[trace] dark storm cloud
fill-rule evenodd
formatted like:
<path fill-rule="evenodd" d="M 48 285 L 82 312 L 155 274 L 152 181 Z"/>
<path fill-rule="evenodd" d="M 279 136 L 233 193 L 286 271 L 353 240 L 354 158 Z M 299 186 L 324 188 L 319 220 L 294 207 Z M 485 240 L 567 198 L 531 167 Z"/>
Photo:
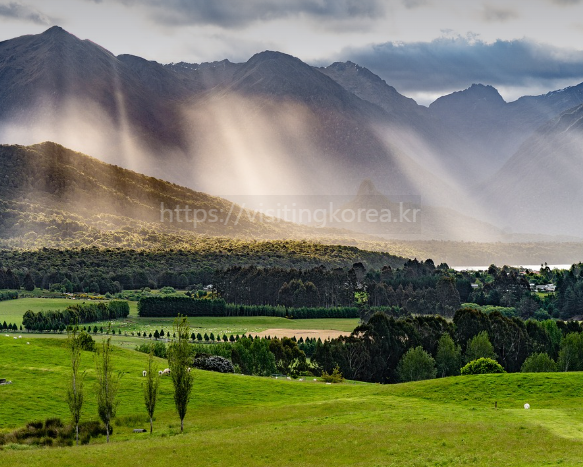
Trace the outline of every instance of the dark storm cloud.
<path fill-rule="evenodd" d="M 35 9 L 19 2 L 12 2 L 8 3 L 0 3 L 0 17 L 15 19 L 31 22 L 42 25 L 49 25 L 53 23 L 53 21 L 50 17 Z"/>
<path fill-rule="evenodd" d="M 560 5 L 575 5 L 580 4 L 582 0 L 551 0 L 551 2 Z"/>
<path fill-rule="evenodd" d="M 499 40 L 491 44 L 470 38 L 456 37 L 454 38 L 440 38 L 430 42 L 402 43 L 386 43 L 358 49 L 346 49 L 341 56 L 343 60 L 350 60 L 370 69 L 401 91 L 420 92 L 439 92 L 445 90 L 465 88 L 474 82 L 502 86 L 517 86 L 548 85 L 552 88 L 553 83 L 570 79 L 576 82 L 583 81 L 583 51 L 563 49 L 526 40 L 503 41 Z"/>
<path fill-rule="evenodd" d="M 402 0 L 402 4 L 408 9 L 412 9 L 429 4 L 429 0 Z"/>
<path fill-rule="evenodd" d="M 483 19 L 489 22 L 505 22 L 509 20 L 515 19 L 519 16 L 517 12 L 511 9 L 507 9 L 497 8 L 489 6 L 485 6 L 482 15 Z"/>
<path fill-rule="evenodd" d="M 201 0 L 197 1 L 185 0 L 167 0 L 163 2 L 156 0 L 137 1 L 133 0 L 115 0 L 128 6 L 139 7 L 147 6 L 155 11 L 152 17 L 157 22 L 174 25 L 214 25 L 224 27 L 244 27 L 256 21 L 266 21 L 291 17 L 301 15 L 325 21 L 344 20 L 354 18 L 368 18 L 375 19 L 384 14 L 383 0 L 299 0 L 291 2 L 283 2 L 279 0 Z M 422 0 L 406 0 L 414 2 Z M 101 0 L 89 0 L 94 1 L 101 2 Z"/>

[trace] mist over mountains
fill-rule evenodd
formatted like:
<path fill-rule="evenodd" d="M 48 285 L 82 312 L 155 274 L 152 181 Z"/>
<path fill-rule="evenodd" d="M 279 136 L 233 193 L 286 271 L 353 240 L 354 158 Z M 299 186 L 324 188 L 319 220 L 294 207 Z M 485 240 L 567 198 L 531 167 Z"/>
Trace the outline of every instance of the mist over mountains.
<path fill-rule="evenodd" d="M 0 143 L 33 144 L 49 140 L 113 164 L 213 195 L 252 195 L 256 196 L 354 194 L 363 180 L 368 179 L 383 196 L 417 195 L 432 219 L 415 238 L 503 241 L 519 239 L 522 234 L 531 238 L 579 237 L 583 223 L 577 212 L 583 200 L 580 182 L 583 178 L 581 139 L 583 128 L 583 84 L 539 96 L 527 96 L 508 104 L 492 86 L 479 84 L 438 99 L 428 107 L 420 106 L 365 68 L 347 61 L 318 69 L 282 52 L 259 52 L 243 64 L 224 61 L 200 64 L 177 63 L 165 65 L 130 55 L 115 56 L 89 40 L 81 40 L 56 26 L 41 34 L 20 37 L 0 43 Z"/>

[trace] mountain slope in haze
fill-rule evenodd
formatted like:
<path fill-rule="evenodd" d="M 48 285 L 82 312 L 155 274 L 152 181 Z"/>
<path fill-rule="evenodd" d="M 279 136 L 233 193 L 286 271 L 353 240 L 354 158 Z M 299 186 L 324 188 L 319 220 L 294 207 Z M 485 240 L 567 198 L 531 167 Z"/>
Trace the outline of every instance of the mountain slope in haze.
<path fill-rule="evenodd" d="M 88 40 L 80 40 L 59 27 L 55 26 L 41 34 L 20 37 L 0 43 L 0 122 L 4 120 L 11 124 L 20 123 L 30 128 L 36 124 L 49 126 L 53 125 L 56 132 L 65 130 L 58 127 L 59 120 L 70 122 L 71 117 L 68 113 L 81 113 L 80 117 L 94 117 L 92 123 L 98 123 L 105 115 L 113 126 L 118 128 L 127 123 L 134 134 L 146 144 L 156 146 L 171 145 L 180 140 L 180 134 L 174 128 L 178 116 L 167 102 L 173 98 L 184 97 L 188 90 L 179 79 L 168 79 L 175 75 L 168 72 L 164 86 L 157 87 L 155 91 L 143 81 L 139 75 L 108 51 Z M 111 138 L 109 142 L 115 142 L 116 138 Z"/>
<path fill-rule="evenodd" d="M 481 180 L 483 165 L 488 159 L 487 153 L 480 147 L 476 146 L 473 141 L 459 136 L 456 129 L 443 123 L 441 119 L 434 116 L 426 107 L 418 105 L 413 99 L 403 96 L 393 87 L 369 70 L 352 62 L 337 62 L 318 70 L 336 81 L 346 89 L 362 99 L 381 107 L 389 117 L 390 124 L 383 129 L 392 143 L 411 155 L 416 161 L 444 179 L 450 179 L 455 184 L 469 184 Z"/>
<path fill-rule="evenodd" d="M 317 69 L 290 55 L 269 51 L 256 54 L 244 63 L 236 64 L 226 61 L 201 64 L 180 63 L 165 65 L 129 55 L 115 56 L 92 42 L 79 39 L 56 26 L 39 35 L 25 36 L 0 43 L 0 141 L 28 143 L 53 140 L 111 163 L 204 192 L 219 195 L 347 195 L 364 179 L 371 179 L 381 192 L 390 196 L 413 195 L 421 197 L 424 206 L 443 207 L 443 223 L 457 224 L 457 213 L 496 225 L 499 213 L 486 214 L 490 200 L 475 200 L 477 182 L 502 165 L 518 146 L 547 121 L 583 99 L 583 89 L 579 86 L 541 96 L 526 97 L 507 104 L 493 87 L 478 86 L 440 99 L 427 108 L 419 106 L 368 70 L 351 63 Z M 521 178 L 521 164 L 512 176 Z M 478 225 L 468 231 L 481 233 Z M 518 225 L 514 230 L 527 232 Z M 539 228 L 530 222 L 528 228 Z"/>
<path fill-rule="evenodd" d="M 374 128 L 388 118 L 383 109 L 358 97 L 312 67 L 291 56 L 274 52 L 258 53 L 243 65 L 223 62 L 190 66 L 184 63 L 165 66 L 130 55 L 115 56 L 90 41 L 78 39 L 57 26 L 42 34 L 21 37 L 0 43 L 0 136 L 4 141 L 33 143 L 49 139 L 97 156 L 102 160 L 207 192 L 245 194 L 253 188 L 266 195 L 278 189 L 288 193 L 339 193 L 370 176 L 385 188 L 397 193 L 417 193 L 421 186 L 425 196 L 446 198 L 451 189 L 404 151 L 393 148 Z M 242 167 L 250 178 L 255 174 L 256 179 L 245 180 Z"/>
<path fill-rule="evenodd" d="M 366 68 L 360 66 L 350 61 L 346 62 L 336 62 L 326 67 L 317 68 L 320 72 L 331 78 L 347 90 L 362 99 L 377 105 L 383 109 L 389 115 L 398 118 L 422 117 L 427 109 L 418 105 L 413 99 L 403 96 L 393 87 L 389 85 L 379 77 Z"/>
<path fill-rule="evenodd" d="M 470 238 L 477 242 L 489 242 L 504 241 L 505 237 L 502 231 L 493 225 L 478 220 L 447 208 L 424 205 L 421 200 L 414 197 L 406 197 L 396 198 L 386 195 L 379 191 L 371 180 L 365 180 L 361 184 L 355 197 L 341 207 L 339 211 L 346 211 L 350 213 L 380 213 L 367 220 L 366 215 L 356 216 L 344 216 L 349 221 L 331 222 L 330 226 L 377 236 L 386 239 L 396 239 L 419 240 L 426 239 L 460 241 Z M 335 217 L 340 220 L 344 219 L 341 214 Z"/>
<path fill-rule="evenodd" d="M 504 166 L 482 186 L 482 200 L 496 208 L 499 222 L 515 230 L 538 232 L 554 235 L 570 235 L 580 237 L 583 230 L 583 219 L 581 215 L 583 199 L 583 104 L 564 113 L 538 130 L 534 135 L 527 139 Z"/>
<path fill-rule="evenodd" d="M 477 148 L 487 148 L 486 157 L 480 165 L 482 170 L 489 175 L 500 168 L 518 149 L 522 143 L 540 127 L 563 112 L 583 103 L 583 84 L 537 96 L 526 96 L 508 104 L 494 87 L 480 84 L 474 84 L 466 90 L 456 92 L 439 98 L 429 106 L 430 113 L 456 132 L 458 136 Z"/>
<path fill-rule="evenodd" d="M 384 189 L 395 194 L 416 194 L 423 188 L 423 195 L 437 203 L 456 198 L 451 187 L 390 138 L 386 138 L 377 130 L 390 122 L 390 117 L 383 108 L 354 94 L 326 75 L 296 58 L 280 52 L 264 51 L 253 56 L 245 63 L 230 68 L 233 73 L 229 79 L 192 101 L 191 109 L 195 115 L 202 116 L 193 126 L 200 131 L 192 137 L 201 153 L 214 155 L 201 169 L 211 180 L 219 167 L 222 173 L 216 175 L 217 180 L 225 176 L 224 169 L 232 166 L 232 154 L 243 153 L 241 158 L 256 165 L 257 186 L 271 183 L 275 180 L 279 188 L 284 186 L 279 179 L 288 180 L 298 179 L 302 181 L 301 188 L 291 186 L 281 194 L 331 194 L 344 193 L 365 178 L 372 178 Z M 276 172 L 269 174 L 264 168 L 273 165 Z M 279 174 L 281 168 L 291 167 Z"/>
<path fill-rule="evenodd" d="M 6 211 L 19 211 L 23 216 L 17 220 L 4 214 L 0 236 L 7 238 L 23 235 L 41 235 L 51 227 L 63 228 L 66 232 L 82 234 L 83 224 L 99 230 L 124 230 L 137 232 L 143 229 L 169 233 L 223 236 L 246 238 L 291 238 L 310 235 L 310 229 L 284 222 L 272 222 L 265 217 L 254 216 L 248 211 L 220 198 L 214 197 L 102 162 L 53 143 L 44 143 L 28 147 L 4 145 L 0 146 L 0 199 Z M 186 213 L 187 205 L 192 210 L 198 210 L 196 223 L 194 211 Z M 175 212 L 176 207 L 184 210 L 179 213 Z M 227 221 L 229 213 L 233 216 Z"/>

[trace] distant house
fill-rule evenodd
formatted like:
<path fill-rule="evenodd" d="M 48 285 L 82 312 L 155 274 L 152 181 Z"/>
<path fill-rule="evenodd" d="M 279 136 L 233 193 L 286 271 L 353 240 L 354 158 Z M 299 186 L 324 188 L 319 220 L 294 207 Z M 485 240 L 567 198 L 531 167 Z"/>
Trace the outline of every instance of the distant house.
<path fill-rule="evenodd" d="M 546 284 L 544 285 L 537 285 L 536 287 L 536 291 L 539 292 L 555 292 L 556 288 L 557 287 L 553 284 Z"/>

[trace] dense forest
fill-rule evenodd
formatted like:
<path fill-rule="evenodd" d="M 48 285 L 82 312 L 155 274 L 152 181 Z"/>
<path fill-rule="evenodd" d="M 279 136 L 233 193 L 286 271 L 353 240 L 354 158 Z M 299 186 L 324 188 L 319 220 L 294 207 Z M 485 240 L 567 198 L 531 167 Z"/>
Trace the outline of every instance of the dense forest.
<path fill-rule="evenodd" d="M 579 264 L 566 271 L 552 270 L 545 266 L 538 272 L 521 271 L 515 268 L 490 266 L 485 272 L 455 272 L 446 264 L 435 265 L 431 260 L 422 261 L 408 260 L 399 269 L 388 266 L 367 269 L 362 263 L 355 263 L 349 268 L 326 268 L 296 269 L 245 267 L 233 267 L 215 272 L 213 282 L 216 294 L 229 303 L 249 305 L 296 307 L 333 307 L 360 306 L 364 319 L 379 308 L 390 308 L 393 316 L 438 315 L 451 318 L 463 303 L 471 303 L 474 307 L 489 311 L 498 311 L 509 317 L 543 320 L 553 318 L 568 320 L 583 317 L 583 266 Z M 556 291 L 552 293 L 535 294 L 536 285 L 556 284 Z"/>
<path fill-rule="evenodd" d="M 184 289 L 188 287 L 212 284 L 215 270 L 238 266 L 248 266 L 307 269 L 322 265 L 329 268 L 349 268 L 354 262 L 361 262 L 371 268 L 381 268 L 386 265 L 399 268 L 406 260 L 386 253 L 368 252 L 353 247 L 329 246 L 310 242 L 282 241 L 265 242 L 243 241 L 221 238 L 202 237 L 185 250 L 173 249 L 145 250 L 85 248 L 66 250 L 57 249 L 23 250 L 0 250 L 0 270 L 11 270 L 11 277 L 22 286 L 28 274 L 36 287 L 47 289 L 54 287 L 70 292 L 118 293 L 122 290 L 137 289 L 148 287 L 154 289 L 166 286 Z M 0 283 L 0 288 L 16 288 L 16 282 Z"/>
<path fill-rule="evenodd" d="M 252 242 L 212 238 L 205 238 L 187 250 L 140 250 L 91 248 L 70 250 L 44 249 L 31 251 L 0 250 L 0 289 L 16 290 L 40 288 L 64 292 L 89 292 L 115 295 L 124 290 L 170 287 L 195 290 L 212 284 L 213 293 L 229 304 L 294 308 L 360 307 L 364 313 L 376 307 L 390 308 L 395 316 L 438 314 L 449 318 L 465 303 L 471 303 L 484 310 L 497 310 L 507 316 L 541 320 L 552 318 L 567 320 L 583 317 L 583 265 L 575 264 L 568 271 L 555 270 L 545 267 L 536 272 L 522 271 L 516 268 L 491 266 L 486 272 L 454 271 L 446 264 L 435 265 L 433 261 L 406 260 L 389 254 L 363 251 L 353 247 L 334 247 L 306 242 L 283 241 L 271 242 Z M 556 292 L 548 294 L 537 294 L 530 288 L 541 284 L 556 284 Z"/>
<path fill-rule="evenodd" d="M 317 307 L 350 306 L 355 303 L 355 294 L 361 297 L 366 307 L 391 307 L 404 310 L 407 314 L 440 314 L 444 316 L 452 316 L 462 303 L 468 299 L 472 290 L 471 282 L 475 278 L 454 273 L 445 263 L 436 267 L 431 259 L 426 261 L 408 260 L 402 267 L 396 268 L 386 265 L 379 269 L 368 269 L 361 263 L 354 263 L 351 268 L 341 268 L 327 269 L 322 266 L 306 270 L 294 269 L 246 267 L 233 267 L 215 272 L 213 283 L 217 294 L 230 303 L 238 303 L 248 305 L 279 305 L 289 307 Z"/>
<path fill-rule="evenodd" d="M 507 318 L 498 313 L 485 314 L 472 309 L 463 309 L 456 312 L 452 322 L 439 317 L 418 317 L 402 319 L 395 319 L 382 313 L 376 313 L 365 323 L 355 329 L 351 335 L 317 344 L 312 360 L 324 370 L 330 372 L 338 365 L 344 377 L 363 381 L 387 383 L 400 381 L 397 371 L 402 357 L 410 350 L 420 346 L 432 358 L 439 362 L 440 341 L 445 335 L 453 341 L 452 356 L 459 358 L 446 372 L 445 376 L 458 374 L 462 364 L 478 358 L 489 357 L 497 360 L 507 372 L 518 372 L 529 355 L 542 352 L 555 361 L 561 361 L 561 345 L 563 338 L 572 333 L 580 335 L 582 328 L 578 322 L 520 320 L 516 318 Z M 573 359 L 569 368 L 569 362 L 563 361 L 567 366 L 566 370 L 576 370 Z M 583 364 L 583 359 L 578 357 L 578 365 Z M 563 360 L 570 357 L 563 355 Z"/>

